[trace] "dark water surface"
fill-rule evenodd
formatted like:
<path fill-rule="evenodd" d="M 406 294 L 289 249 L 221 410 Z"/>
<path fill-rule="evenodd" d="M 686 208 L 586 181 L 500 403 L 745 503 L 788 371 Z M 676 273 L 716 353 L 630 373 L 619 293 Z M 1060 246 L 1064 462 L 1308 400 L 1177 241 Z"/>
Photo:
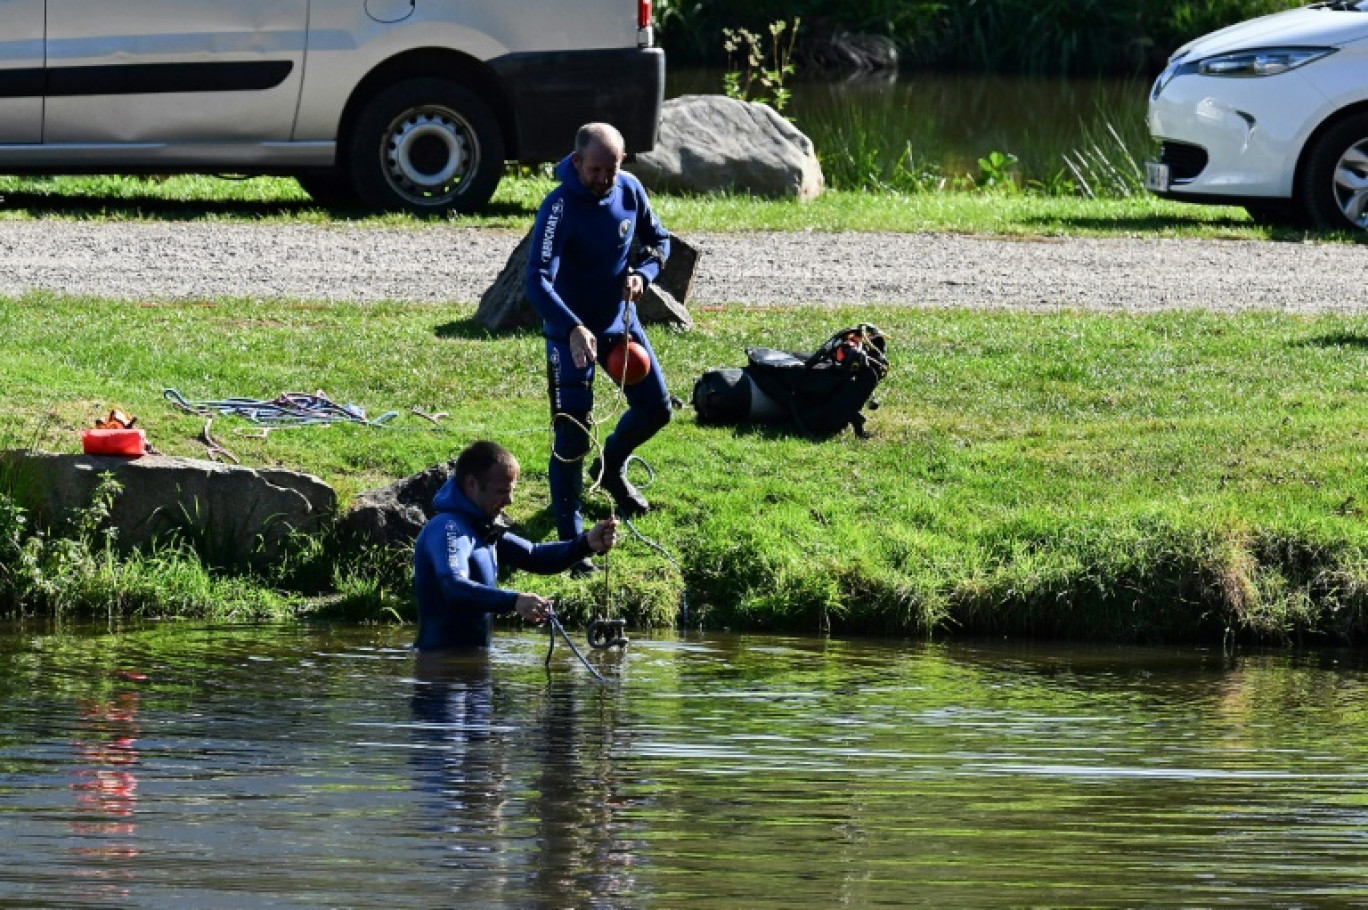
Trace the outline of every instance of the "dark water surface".
<path fill-rule="evenodd" d="M 786 83 L 793 95 L 783 111 L 814 143 L 826 169 L 842 172 L 841 157 L 902 158 L 909 166 L 933 166 L 948 174 L 978 173 L 978 159 L 995 151 L 1015 155 L 1025 176 L 1042 181 L 1064 168 L 1064 155 L 1077 159 L 1100 150 L 1118 166 L 1129 166 L 1118 150 L 1122 145 L 1140 162 L 1152 148 L 1144 121 L 1150 80 L 1139 77 L 1127 79 L 1093 79 L 959 74 L 903 73 L 895 76 L 851 79 L 792 78 Z M 671 70 L 667 78 L 667 96 L 723 93 L 723 70 Z"/>
<path fill-rule="evenodd" d="M 612 684 L 599 687 L 561 644 L 546 672 L 544 636 L 505 634 L 487 659 L 420 662 L 405 648 L 412 631 L 341 628 L 203 628 L 169 625 L 114 634 L 0 627 L 0 907 L 240 908 L 631 907 L 1368 907 L 1368 738 L 1364 665 L 1355 654 L 1228 654 L 1202 649 L 1094 649 L 973 643 L 917 645 L 730 636 L 636 639 L 624 655 L 592 655 Z"/>

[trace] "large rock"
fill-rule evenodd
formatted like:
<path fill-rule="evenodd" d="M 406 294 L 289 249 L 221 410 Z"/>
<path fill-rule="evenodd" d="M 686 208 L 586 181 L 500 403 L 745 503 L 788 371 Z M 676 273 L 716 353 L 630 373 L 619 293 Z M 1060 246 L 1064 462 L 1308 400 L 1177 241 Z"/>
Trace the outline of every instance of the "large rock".
<path fill-rule="evenodd" d="M 124 550 L 178 537 L 191 543 L 210 563 L 240 567 L 266 564 L 277 557 L 291 532 L 316 533 L 335 515 L 337 503 L 333 489 L 312 475 L 277 469 L 256 470 L 204 460 L 154 455 L 132 458 L 6 451 L 0 453 L 5 478 L 18 503 L 29 511 L 38 526 L 61 531 L 76 511 L 89 507 L 102 475 L 110 473 L 123 489 L 113 503 L 108 525 L 118 530 L 114 542 Z"/>
<path fill-rule="evenodd" d="M 694 323 L 685 306 L 699 256 L 698 250 L 684 239 L 672 235 L 670 256 L 658 280 L 649 286 L 637 306 L 638 317 L 646 324 L 669 324 L 689 329 Z M 492 332 L 539 325 L 539 319 L 525 295 L 525 282 L 531 238 L 530 232 L 514 249 L 500 274 L 482 296 L 474 319 Z"/>
<path fill-rule="evenodd" d="M 382 546 L 411 546 L 426 522 L 434 513 L 431 505 L 433 498 L 454 470 L 454 462 L 434 466 L 382 488 L 363 493 L 355 497 L 350 508 L 341 519 L 340 525 L 343 530 L 367 542 Z"/>
<path fill-rule="evenodd" d="M 716 95 L 686 95 L 664 102 L 659 139 L 653 151 L 638 156 L 631 168 L 647 187 L 657 191 L 707 194 L 723 192 L 746 193 L 771 198 L 794 197 L 805 201 L 822 194 L 825 180 L 810 139 L 769 106 Z"/>

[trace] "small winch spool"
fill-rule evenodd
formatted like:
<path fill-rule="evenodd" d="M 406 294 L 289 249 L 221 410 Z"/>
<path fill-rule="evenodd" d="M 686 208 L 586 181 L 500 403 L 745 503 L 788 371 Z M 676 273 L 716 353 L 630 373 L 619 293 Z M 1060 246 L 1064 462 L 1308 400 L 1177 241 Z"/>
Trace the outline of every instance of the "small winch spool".
<path fill-rule="evenodd" d="M 624 647 L 630 642 L 625 633 L 626 619 L 595 619 L 589 624 L 587 632 L 588 642 L 593 649 L 604 649 L 612 647 Z"/>

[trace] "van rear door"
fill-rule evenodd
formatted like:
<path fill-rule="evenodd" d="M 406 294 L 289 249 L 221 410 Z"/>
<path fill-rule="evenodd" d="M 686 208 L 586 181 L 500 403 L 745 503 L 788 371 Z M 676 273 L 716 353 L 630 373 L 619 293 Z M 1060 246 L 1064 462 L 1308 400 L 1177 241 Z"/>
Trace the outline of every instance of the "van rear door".
<path fill-rule="evenodd" d="M 0 0 L 0 144 L 35 143 L 41 140 L 43 102 L 44 28 L 44 0 Z"/>
<path fill-rule="evenodd" d="M 298 102 L 308 18 L 308 0 L 47 0 L 47 92 L 44 143 L 235 143 L 289 139 Z"/>

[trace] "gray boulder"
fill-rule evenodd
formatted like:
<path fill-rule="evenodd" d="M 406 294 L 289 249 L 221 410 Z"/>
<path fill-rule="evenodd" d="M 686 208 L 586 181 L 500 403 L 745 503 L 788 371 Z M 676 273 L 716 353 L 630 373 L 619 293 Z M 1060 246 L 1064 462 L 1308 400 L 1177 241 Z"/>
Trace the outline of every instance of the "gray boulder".
<path fill-rule="evenodd" d="M 277 558 L 292 532 L 317 533 L 336 515 L 336 491 L 315 476 L 278 469 L 259 470 L 196 459 L 151 455 L 135 458 L 0 451 L 3 474 L 18 503 L 30 513 L 38 526 L 61 531 L 74 513 L 90 506 L 102 475 L 109 473 L 123 488 L 114 501 L 108 523 L 116 531 L 115 544 L 125 551 L 178 537 L 192 544 L 207 562 L 237 567 L 262 566 Z"/>
<path fill-rule="evenodd" d="M 706 194 L 724 192 L 746 193 L 771 198 L 793 197 L 805 201 L 819 196 L 824 189 L 824 178 L 811 140 L 769 106 L 716 95 L 686 95 L 664 102 L 659 139 L 653 151 L 637 156 L 631 169 L 651 191 Z"/>
<path fill-rule="evenodd" d="M 382 488 L 357 495 L 340 522 L 341 530 L 364 541 L 381 546 L 412 545 L 425 523 L 434 513 L 431 506 L 433 498 L 454 470 L 454 461 L 434 466 Z"/>
<path fill-rule="evenodd" d="M 638 315 L 644 324 L 668 324 L 687 329 L 692 327 L 693 321 L 685 306 L 699 256 L 697 248 L 676 235 L 671 238 L 671 254 L 657 281 L 650 285 L 637 305 Z M 530 231 L 514 249 L 500 274 L 482 296 L 474 319 L 492 332 L 539 325 L 539 319 L 525 295 L 525 280 L 531 237 Z"/>

